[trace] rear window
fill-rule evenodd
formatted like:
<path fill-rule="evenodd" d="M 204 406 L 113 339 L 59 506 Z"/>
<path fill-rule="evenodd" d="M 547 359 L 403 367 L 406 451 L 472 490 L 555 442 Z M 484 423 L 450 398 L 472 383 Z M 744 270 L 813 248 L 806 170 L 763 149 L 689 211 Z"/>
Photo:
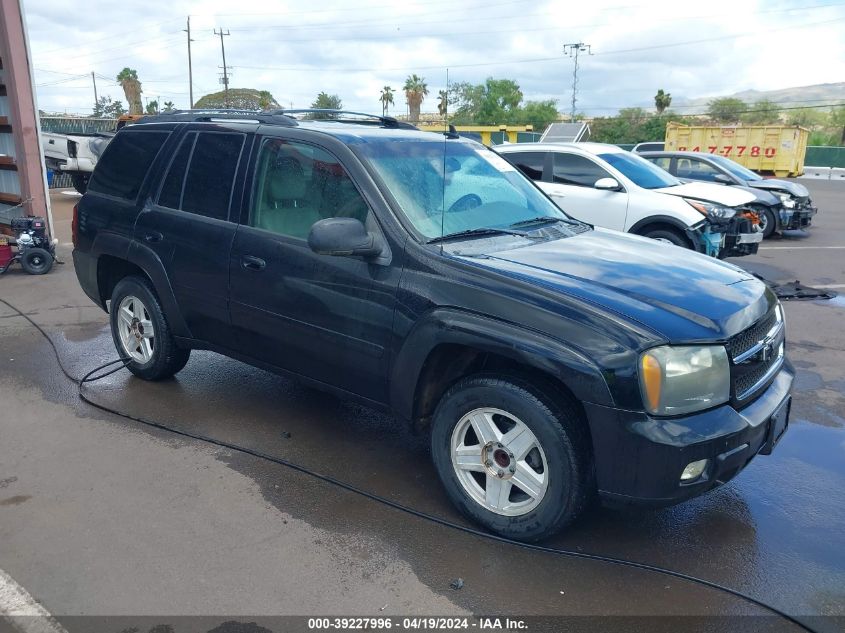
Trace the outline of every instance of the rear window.
<path fill-rule="evenodd" d="M 170 132 L 164 131 L 122 131 L 109 143 L 92 176 L 88 189 L 91 191 L 133 201 L 137 198 L 144 179 L 157 154 L 167 139 Z"/>
<path fill-rule="evenodd" d="M 545 158 L 546 154 L 541 152 L 509 152 L 502 154 L 506 159 L 517 167 L 527 176 L 533 180 L 540 181 L 543 179 L 543 174 Z"/>
<path fill-rule="evenodd" d="M 229 209 L 233 186 L 245 138 L 244 134 L 219 132 L 193 132 L 186 135 L 176 153 L 164 179 L 158 202 L 163 206 L 221 220 L 228 219 Z"/>

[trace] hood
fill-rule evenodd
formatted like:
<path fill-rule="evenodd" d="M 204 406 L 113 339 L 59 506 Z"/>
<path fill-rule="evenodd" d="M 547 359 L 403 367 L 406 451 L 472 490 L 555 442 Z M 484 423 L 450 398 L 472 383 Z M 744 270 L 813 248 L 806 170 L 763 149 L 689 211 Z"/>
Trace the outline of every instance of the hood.
<path fill-rule="evenodd" d="M 670 341 L 712 340 L 728 338 L 749 326 L 769 310 L 774 297 L 761 281 L 736 266 L 684 249 L 645 238 L 603 229 L 597 229 L 570 237 L 496 252 L 482 258 L 466 258 L 468 262 L 543 286 L 601 307 L 645 326 Z"/>
<path fill-rule="evenodd" d="M 773 193 L 760 188 L 753 188 L 749 186 L 737 185 L 728 185 L 731 187 L 740 191 L 746 192 L 755 198 L 750 204 L 756 204 L 771 207 L 779 206 L 781 202 L 780 198 Z M 689 183 L 700 182 L 691 179 L 678 178 L 684 183 Z M 719 185 L 722 186 L 729 186 L 727 185 Z"/>
<path fill-rule="evenodd" d="M 735 207 L 753 202 L 757 198 L 754 194 L 730 186 L 700 182 L 689 182 L 678 186 L 663 188 L 653 190 L 659 192 L 681 197 L 685 197 L 708 202 L 713 202 L 724 206 Z"/>
<path fill-rule="evenodd" d="M 779 179 L 766 179 L 757 181 L 748 181 L 747 185 L 756 189 L 765 190 L 775 192 L 784 192 L 803 201 L 809 197 L 809 191 L 803 184 Z"/>

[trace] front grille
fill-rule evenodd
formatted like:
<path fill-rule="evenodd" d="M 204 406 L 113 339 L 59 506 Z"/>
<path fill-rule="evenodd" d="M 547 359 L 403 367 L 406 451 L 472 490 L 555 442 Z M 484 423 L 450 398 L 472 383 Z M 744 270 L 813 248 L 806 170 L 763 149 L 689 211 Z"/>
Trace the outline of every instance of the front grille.
<path fill-rule="evenodd" d="M 766 372 L 776 363 L 780 360 L 777 354 L 775 354 L 766 361 L 758 363 L 755 367 L 746 373 L 740 375 L 735 379 L 734 384 L 735 393 L 739 396 L 743 394 L 750 389 L 765 376 Z"/>
<path fill-rule="evenodd" d="M 782 362 L 783 338 L 783 327 L 778 328 L 776 308 L 749 328 L 736 335 L 728 341 L 727 348 L 731 361 L 731 371 L 733 398 L 736 403 L 744 403 L 764 386 L 771 371 L 773 376 Z M 768 335 L 775 330 L 770 339 Z"/>
<path fill-rule="evenodd" d="M 759 342 L 764 339 L 766 335 L 774 326 L 776 322 L 776 315 L 774 309 L 765 317 L 749 328 L 731 338 L 728 343 L 727 349 L 731 358 L 736 358 L 750 349 Z"/>

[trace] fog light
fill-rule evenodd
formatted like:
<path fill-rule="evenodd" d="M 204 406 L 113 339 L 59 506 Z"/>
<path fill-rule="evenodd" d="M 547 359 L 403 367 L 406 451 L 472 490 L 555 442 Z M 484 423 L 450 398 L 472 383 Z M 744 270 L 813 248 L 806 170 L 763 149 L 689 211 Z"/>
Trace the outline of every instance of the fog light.
<path fill-rule="evenodd" d="M 702 475 L 707 465 L 708 461 L 707 458 L 689 463 L 682 472 L 680 479 L 683 482 L 688 482 L 696 479 Z"/>

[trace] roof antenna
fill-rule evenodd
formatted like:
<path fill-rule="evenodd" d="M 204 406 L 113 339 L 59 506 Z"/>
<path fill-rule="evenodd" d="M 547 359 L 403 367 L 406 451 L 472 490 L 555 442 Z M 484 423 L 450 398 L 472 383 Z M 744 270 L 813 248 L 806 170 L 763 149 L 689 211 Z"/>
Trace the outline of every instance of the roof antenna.
<path fill-rule="evenodd" d="M 449 124 L 449 128 L 448 132 L 444 133 L 447 139 L 456 139 L 460 137 L 456 128 L 453 124 Z"/>

